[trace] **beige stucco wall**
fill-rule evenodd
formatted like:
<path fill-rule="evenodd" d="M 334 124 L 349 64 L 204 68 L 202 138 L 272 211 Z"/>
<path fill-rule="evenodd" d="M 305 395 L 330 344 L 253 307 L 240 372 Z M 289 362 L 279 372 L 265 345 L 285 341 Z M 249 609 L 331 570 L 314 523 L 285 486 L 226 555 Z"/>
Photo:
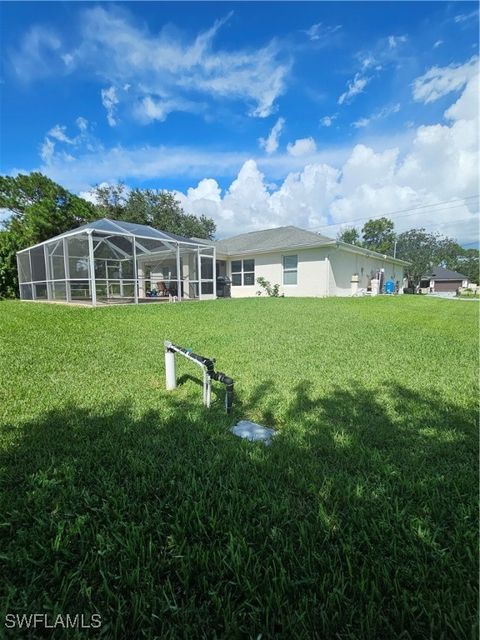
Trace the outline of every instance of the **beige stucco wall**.
<path fill-rule="evenodd" d="M 227 260 L 227 273 L 231 277 L 231 264 L 232 260 L 249 259 L 255 259 L 255 284 L 251 286 L 231 286 L 231 295 L 235 298 L 256 296 L 260 288 L 256 281 L 257 277 L 263 277 L 272 284 L 280 284 L 280 293 L 288 297 L 302 296 L 307 297 L 340 296 L 351 296 L 351 277 L 356 272 L 359 277 L 358 288 L 366 288 L 371 272 L 383 268 L 385 269 L 385 280 L 392 279 L 402 281 L 403 273 L 402 267 L 386 260 L 353 253 L 334 247 L 308 249 L 237 256 L 229 256 Z M 287 255 L 298 255 L 298 266 L 297 285 L 283 285 L 283 258 Z"/>
<path fill-rule="evenodd" d="M 368 285 L 371 273 L 383 268 L 385 269 L 384 281 L 392 279 L 395 283 L 398 279 L 401 287 L 403 276 L 403 270 L 402 266 L 392 262 L 387 259 L 377 258 L 340 249 L 334 248 L 324 248 L 319 251 L 323 258 L 327 258 L 330 267 L 329 290 L 329 295 L 343 296 L 347 296 L 351 295 L 351 278 L 354 273 L 359 275 L 358 289 L 366 289 Z"/>
<path fill-rule="evenodd" d="M 280 284 L 280 293 L 287 297 L 300 296 L 326 296 L 326 264 L 321 258 L 319 249 L 298 250 L 233 257 L 228 257 L 227 272 L 231 277 L 231 261 L 251 258 L 255 260 L 255 284 L 251 286 L 231 286 L 231 297 L 249 297 L 256 296 L 260 288 L 256 281 L 257 277 L 263 277 L 272 284 Z M 283 258 L 287 255 L 298 255 L 297 285 L 283 285 Z"/>

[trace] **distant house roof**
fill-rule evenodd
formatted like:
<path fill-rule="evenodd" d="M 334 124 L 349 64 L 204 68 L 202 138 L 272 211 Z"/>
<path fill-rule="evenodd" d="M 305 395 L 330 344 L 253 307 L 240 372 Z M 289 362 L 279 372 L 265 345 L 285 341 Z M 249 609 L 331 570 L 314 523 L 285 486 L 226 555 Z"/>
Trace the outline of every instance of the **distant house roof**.
<path fill-rule="evenodd" d="M 324 235 L 292 226 L 285 226 L 276 228 L 257 231 L 242 234 L 215 242 L 210 242 L 216 247 L 217 253 L 232 256 L 281 250 L 297 249 L 313 247 L 330 246 L 334 245 L 344 250 L 351 251 L 372 257 L 385 258 L 382 254 L 360 247 L 337 241 Z M 388 260 L 405 265 L 409 263 L 388 256 Z"/>
<path fill-rule="evenodd" d="M 446 269 L 440 266 L 432 268 L 431 272 L 423 277 L 423 279 L 438 280 L 468 280 L 468 276 L 467 276 L 456 271 Z"/>

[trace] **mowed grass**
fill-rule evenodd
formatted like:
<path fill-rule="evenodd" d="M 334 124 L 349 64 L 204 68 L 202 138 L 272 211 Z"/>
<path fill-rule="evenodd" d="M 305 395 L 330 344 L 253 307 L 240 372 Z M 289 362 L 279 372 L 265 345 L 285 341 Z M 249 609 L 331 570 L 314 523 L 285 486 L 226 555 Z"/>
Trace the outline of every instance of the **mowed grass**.
<path fill-rule="evenodd" d="M 15 302 L 0 302 L 0 536 L 2 617 L 5 613 L 101 614 L 103 626 L 88 637 L 185 639 L 250 638 L 389 639 L 393 638 L 472 639 L 477 636 L 477 437 L 478 303 L 405 297 L 369 299 L 257 299 L 91 309 Z M 164 391 L 163 339 L 168 339 L 217 359 L 217 367 L 236 380 L 234 416 L 225 416 L 221 384 L 211 410 L 203 409 L 196 368 L 177 358 L 182 384 L 174 393 Z M 279 430 L 270 448 L 233 437 L 228 428 L 245 417 Z M 56 630 L 49 637 L 81 637 L 83 632 Z"/>

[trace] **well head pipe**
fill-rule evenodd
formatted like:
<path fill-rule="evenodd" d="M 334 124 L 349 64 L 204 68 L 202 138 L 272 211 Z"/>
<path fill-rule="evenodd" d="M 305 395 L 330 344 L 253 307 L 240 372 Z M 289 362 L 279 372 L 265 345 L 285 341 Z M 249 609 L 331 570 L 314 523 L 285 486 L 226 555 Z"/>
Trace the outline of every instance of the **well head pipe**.
<path fill-rule="evenodd" d="M 176 371 L 175 352 L 170 350 L 166 349 L 165 354 L 165 365 L 166 385 L 166 389 L 170 391 L 176 389 L 177 384 L 176 381 Z"/>

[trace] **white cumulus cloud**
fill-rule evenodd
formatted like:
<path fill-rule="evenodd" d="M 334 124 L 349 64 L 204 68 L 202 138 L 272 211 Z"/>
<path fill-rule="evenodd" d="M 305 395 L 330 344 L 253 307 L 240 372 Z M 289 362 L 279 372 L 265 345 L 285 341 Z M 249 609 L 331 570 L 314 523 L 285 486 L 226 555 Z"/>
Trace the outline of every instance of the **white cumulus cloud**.
<path fill-rule="evenodd" d="M 322 126 L 329 127 L 333 124 L 334 120 L 337 118 L 337 114 L 335 114 L 331 116 L 326 115 L 320 119 L 320 123 Z"/>
<path fill-rule="evenodd" d="M 316 143 L 312 137 L 298 139 L 294 142 L 287 145 L 287 150 L 290 155 L 298 157 L 299 156 L 304 156 L 313 154 L 316 150 Z"/>
<path fill-rule="evenodd" d="M 351 124 L 356 128 L 363 128 L 367 126 L 372 122 L 380 120 L 387 118 L 391 115 L 398 112 L 400 109 L 400 103 L 395 104 L 390 106 L 384 107 L 376 111 L 370 116 L 361 118 Z"/>
<path fill-rule="evenodd" d="M 362 117 L 352 123 L 352 125 L 356 128 L 363 128 L 368 126 L 371 120 L 371 118 L 366 117 Z"/>
<path fill-rule="evenodd" d="M 83 132 L 87 131 L 89 124 L 87 119 L 81 116 L 79 116 L 75 121 L 78 128 L 81 132 Z"/>
<path fill-rule="evenodd" d="M 259 141 L 260 146 L 269 154 L 270 154 L 278 150 L 279 144 L 279 138 L 284 127 L 285 123 L 285 118 L 280 117 L 272 128 L 267 138 L 260 138 Z"/>
<path fill-rule="evenodd" d="M 435 66 L 431 68 L 423 75 L 415 79 L 413 86 L 413 94 L 414 100 L 427 104 L 435 101 L 451 92 L 461 90 L 471 78 L 478 74 L 478 56 L 474 56 L 468 62 L 461 64 L 452 64 L 446 67 L 439 67 Z"/>
<path fill-rule="evenodd" d="M 474 121 L 479 116 L 479 103 L 480 89 L 479 76 L 478 74 L 469 80 L 464 91 L 457 101 L 445 111 L 445 116 L 447 119 L 456 121 L 461 120 Z"/>
<path fill-rule="evenodd" d="M 309 28 L 304 31 L 311 41 L 319 41 L 327 38 L 341 29 L 343 27 L 340 25 L 324 25 L 320 22 L 318 23 L 312 24 Z"/>
<path fill-rule="evenodd" d="M 470 19 L 478 17 L 478 9 L 466 14 L 459 14 L 454 17 L 454 22 L 458 24 L 459 23 L 463 23 L 470 20 Z"/>
<path fill-rule="evenodd" d="M 63 142 L 67 144 L 73 144 L 74 140 L 68 137 L 66 133 L 66 126 L 62 126 L 57 124 L 49 131 L 47 135 L 57 140 L 58 141 Z"/>
<path fill-rule="evenodd" d="M 41 158 L 47 165 L 51 162 L 54 155 L 55 149 L 55 144 L 52 140 L 47 137 L 42 144 L 40 150 L 40 154 Z"/>
<path fill-rule="evenodd" d="M 348 83 L 347 89 L 348 90 L 341 94 L 338 100 L 338 104 L 342 104 L 350 102 L 355 96 L 363 92 L 370 79 L 369 77 L 363 76 L 359 73 L 356 73 L 352 81 Z"/>
<path fill-rule="evenodd" d="M 165 120 L 171 112 L 178 111 L 194 111 L 198 110 L 198 105 L 184 100 L 155 98 L 149 95 L 145 97 L 135 106 L 134 113 L 139 122 L 148 123 L 156 120 L 161 122 Z"/>
<path fill-rule="evenodd" d="M 9 57 L 13 68 L 17 75 L 21 80 L 26 82 L 47 76 L 58 71 L 58 55 L 61 50 L 62 44 L 61 40 L 57 33 L 45 27 L 39 25 L 35 25 L 28 30 L 21 39 L 17 50 L 11 52 Z"/>
<path fill-rule="evenodd" d="M 115 115 L 116 107 L 119 102 L 117 95 L 116 90 L 114 86 L 109 87 L 101 90 L 101 95 L 102 103 L 105 108 L 107 112 L 107 118 L 108 124 L 112 127 L 116 126 L 117 122 Z"/>
<path fill-rule="evenodd" d="M 394 48 L 398 46 L 399 43 L 404 43 L 407 41 L 407 37 L 405 35 L 397 36 L 390 35 L 388 38 L 388 44 L 390 48 Z"/>

